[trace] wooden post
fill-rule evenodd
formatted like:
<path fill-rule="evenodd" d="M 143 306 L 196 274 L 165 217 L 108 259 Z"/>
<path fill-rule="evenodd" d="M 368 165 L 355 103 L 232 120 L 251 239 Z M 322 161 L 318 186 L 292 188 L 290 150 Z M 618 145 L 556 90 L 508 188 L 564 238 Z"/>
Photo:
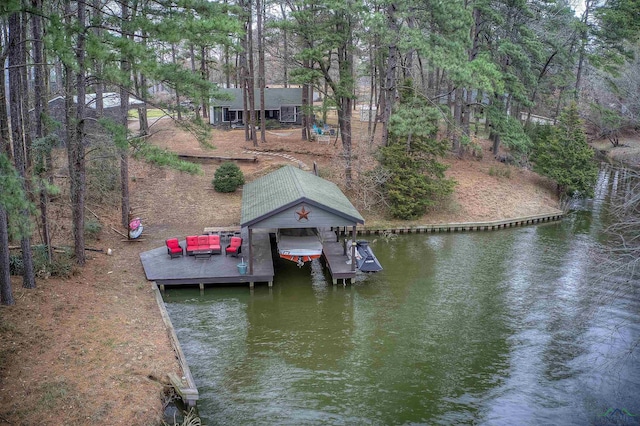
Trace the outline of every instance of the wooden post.
<path fill-rule="evenodd" d="M 204 285 L 203 283 L 199 283 L 200 293 L 201 296 L 204 295 Z"/>
<path fill-rule="evenodd" d="M 253 259 L 253 255 L 252 234 L 252 229 L 250 226 L 248 229 L 248 237 L 249 257 L 249 275 L 253 275 L 253 263 L 254 265 Z"/>
<path fill-rule="evenodd" d="M 352 237 L 351 258 L 351 271 L 355 273 L 356 259 L 356 244 L 357 246 L 356 237 L 356 225 L 353 225 L 352 230 Z"/>

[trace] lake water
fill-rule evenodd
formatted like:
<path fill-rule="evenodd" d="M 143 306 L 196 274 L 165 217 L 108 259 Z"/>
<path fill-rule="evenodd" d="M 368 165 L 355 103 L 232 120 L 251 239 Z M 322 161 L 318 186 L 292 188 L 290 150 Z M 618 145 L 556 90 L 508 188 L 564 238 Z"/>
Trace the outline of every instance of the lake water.
<path fill-rule="evenodd" d="M 165 295 L 167 307 L 200 392 L 199 412 L 206 425 L 355 425 L 440 424 L 533 425 L 640 424 L 640 282 L 624 271 L 615 271 L 601 249 L 605 200 L 612 191 L 613 173 L 602 174 L 595 200 L 558 223 L 479 233 L 401 235 L 391 239 L 378 238 L 371 246 L 385 269 L 381 273 L 358 276 L 355 284 L 334 286 L 317 261 L 300 269 L 292 262 L 278 261 L 273 289 L 258 284 L 252 292 L 248 287 L 208 287 L 202 297 L 197 289 L 168 289 Z"/>

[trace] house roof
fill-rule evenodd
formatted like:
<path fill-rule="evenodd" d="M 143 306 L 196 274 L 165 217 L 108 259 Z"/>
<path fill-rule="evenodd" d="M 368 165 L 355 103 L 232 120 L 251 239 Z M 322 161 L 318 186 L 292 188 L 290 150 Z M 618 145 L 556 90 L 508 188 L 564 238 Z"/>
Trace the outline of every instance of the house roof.
<path fill-rule="evenodd" d="M 267 88 L 265 91 L 265 109 L 268 110 L 280 109 L 281 106 L 302 106 L 302 88 Z M 243 110 L 243 98 L 242 89 L 238 88 L 221 88 L 217 91 L 229 99 L 211 99 L 211 106 L 222 106 L 227 107 L 232 110 Z M 260 91 L 255 89 L 255 109 L 260 109 Z"/>
<path fill-rule="evenodd" d="M 354 225 L 358 223 L 364 224 L 364 219 L 340 189 L 333 183 L 292 166 L 285 166 L 244 186 L 243 191 L 241 221 L 240 226 L 245 227 L 250 227 L 266 219 L 301 203 L 305 203 L 317 207 L 334 215 L 344 219 L 344 226 Z"/>
<path fill-rule="evenodd" d="M 120 108 L 120 94 L 113 92 L 107 92 L 103 94 L 103 109 Z M 97 97 L 97 93 L 87 93 L 85 96 L 86 107 L 87 106 L 93 109 L 97 109 L 96 101 Z M 143 105 L 144 101 L 138 99 L 133 97 L 129 97 L 129 107 L 133 108 L 139 105 Z M 77 96 L 74 96 L 74 103 L 77 103 Z"/>

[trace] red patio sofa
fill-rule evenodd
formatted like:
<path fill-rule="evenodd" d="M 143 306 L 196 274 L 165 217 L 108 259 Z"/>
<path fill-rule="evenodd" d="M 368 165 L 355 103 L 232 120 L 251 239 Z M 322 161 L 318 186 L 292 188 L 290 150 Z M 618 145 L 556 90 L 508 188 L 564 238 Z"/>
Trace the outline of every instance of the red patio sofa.
<path fill-rule="evenodd" d="M 193 255 L 195 251 L 208 251 L 213 254 L 220 254 L 221 252 L 220 236 L 216 234 L 207 235 L 189 236 L 186 237 L 186 251 L 187 255 Z"/>

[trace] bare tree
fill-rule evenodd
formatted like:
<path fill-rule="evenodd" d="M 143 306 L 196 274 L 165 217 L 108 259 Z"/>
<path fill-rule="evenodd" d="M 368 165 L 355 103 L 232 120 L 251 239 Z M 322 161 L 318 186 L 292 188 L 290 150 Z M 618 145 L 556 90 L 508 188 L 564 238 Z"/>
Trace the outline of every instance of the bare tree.
<path fill-rule="evenodd" d="M 629 169 L 624 168 L 616 172 L 619 174 L 618 181 L 622 190 L 617 192 L 617 196 L 612 199 L 611 211 L 614 218 L 614 223 L 608 227 L 608 233 L 614 237 L 619 243 L 613 246 L 612 251 L 614 255 L 621 263 L 631 276 L 640 276 L 640 173 Z"/>

